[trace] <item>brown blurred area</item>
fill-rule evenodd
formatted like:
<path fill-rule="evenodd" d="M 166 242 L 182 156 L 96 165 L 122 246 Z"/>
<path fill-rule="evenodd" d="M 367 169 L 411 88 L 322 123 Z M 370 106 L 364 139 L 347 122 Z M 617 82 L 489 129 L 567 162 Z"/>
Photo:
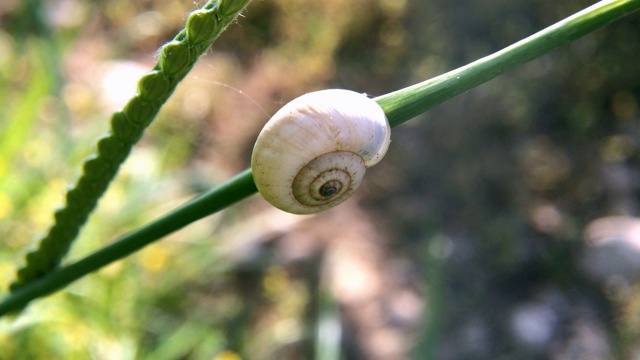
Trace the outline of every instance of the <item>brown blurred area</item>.
<path fill-rule="evenodd" d="M 391 149 L 383 161 L 369 170 L 361 189 L 345 204 L 316 216 L 294 216 L 274 209 L 257 195 L 148 249 L 135 260 L 145 270 L 138 273 L 118 270 L 116 278 L 133 277 L 147 293 L 133 301 L 138 323 L 100 325 L 127 336 L 139 358 L 196 358 L 195 345 L 174 357 L 155 355 L 171 339 L 172 329 L 198 319 L 201 333 L 216 333 L 215 359 L 632 359 L 640 356 L 640 304 L 638 227 L 640 170 L 640 67 L 640 18 L 637 13 L 499 77 L 393 129 Z M 107 209 L 90 220 L 112 224 L 109 231 L 97 226 L 88 230 L 102 244 L 249 167 L 253 141 L 271 113 L 296 96 L 320 88 L 346 88 L 377 96 L 440 74 L 499 50 L 591 4 L 583 1 L 339 0 L 316 1 L 255 0 L 202 58 L 152 124 L 123 171 L 125 181 L 100 204 Z M 31 164 L 13 174 L 71 180 L 92 139 L 107 130 L 107 117 L 133 94 L 136 80 L 154 65 L 154 52 L 180 29 L 195 3 L 182 1 L 51 1 L 4 2 L 0 7 L 0 67 L 14 69 L 2 80 L 18 93 L 38 65 L 20 65 L 20 59 L 35 56 L 23 48 L 33 41 L 47 41 L 58 54 L 44 65 L 55 74 L 31 139 L 60 150 L 66 157 L 49 172 L 35 175 L 30 169 L 50 168 L 45 160 Z M 48 221 L 46 215 L 33 216 L 29 206 L 51 198 L 33 196 L 19 207 L 17 188 L 6 185 L 0 192 L 0 215 L 6 209 L 5 237 L 28 239 Z M 5 245 L 2 262 L 15 263 L 26 240 Z M 10 265 L 0 268 L 3 280 L 10 276 Z M 52 135 L 66 133 L 68 144 Z M 135 212 L 121 210 L 136 203 Z M 12 201 L 3 209 L 3 196 Z"/>

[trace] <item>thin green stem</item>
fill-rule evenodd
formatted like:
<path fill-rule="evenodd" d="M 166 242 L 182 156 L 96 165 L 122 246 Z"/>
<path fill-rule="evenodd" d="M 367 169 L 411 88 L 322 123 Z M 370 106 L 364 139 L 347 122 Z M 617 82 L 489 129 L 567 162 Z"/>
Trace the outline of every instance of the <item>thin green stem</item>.
<path fill-rule="evenodd" d="M 54 223 L 46 234 L 39 242 L 38 247 L 26 254 L 26 265 L 17 271 L 17 280 L 9 287 L 14 291 L 45 275 L 58 267 L 62 259 L 68 252 L 75 238 L 102 196 L 117 173 L 120 166 L 127 158 L 132 148 L 142 136 L 145 129 L 154 119 L 164 104 L 201 55 L 205 53 L 224 29 L 235 20 L 241 10 L 248 4 L 250 0 L 209 0 L 202 9 L 192 12 L 187 20 L 185 29 L 178 33 L 174 40 L 161 47 L 158 53 L 158 61 L 155 67 L 139 81 L 137 94 L 120 110 L 111 117 L 111 131 L 98 141 L 96 153 L 84 161 L 82 174 L 74 186 L 66 194 L 66 204 L 54 213 Z"/>
<path fill-rule="evenodd" d="M 593 31 L 640 8 L 640 0 L 609 0 L 600 2 L 505 49 L 481 59 L 468 65 L 432 79 L 374 99 L 383 107 L 392 126 L 396 126 L 430 108 L 495 77 L 515 67 Z M 86 275 L 135 252 L 145 246 L 193 222 L 223 209 L 257 192 L 250 170 L 246 170 L 236 177 L 168 214 L 137 230 L 125 235 L 112 244 L 77 262 L 56 270 L 35 281 L 28 283 L 7 297 L 0 304 L 0 316 L 22 308 L 34 299 L 51 293 Z"/>

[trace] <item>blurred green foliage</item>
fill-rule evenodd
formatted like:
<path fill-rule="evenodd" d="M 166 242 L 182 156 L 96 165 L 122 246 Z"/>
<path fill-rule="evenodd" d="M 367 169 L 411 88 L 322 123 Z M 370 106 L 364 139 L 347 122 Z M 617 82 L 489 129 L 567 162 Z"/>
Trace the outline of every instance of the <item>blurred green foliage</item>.
<path fill-rule="evenodd" d="M 566 324 L 593 321 L 609 349 L 604 357 L 633 354 L 640 311 L 637 286 L 627 288 L 626 296 L 611 296 L 580 276 L 576 263 L 582 248 L 581 231 L 590 219 L 616 213 L 637 215 L 637 187 L 605 181 L 611 168 L 632 184 L 638 169 L 638 101 L 640 74 L 633 62 L 639 50 L 637 15 L 518 69 L 395 129 L 390 158 L 372 170 L 358 200 L 366 215 L 348 204 L 314 221 L 277 214 L 258 199 L 242 203 L 223 213 L 194 225 L 33 305 L 21 317 L 0 321 L 0 356 L 12 359 L 310 359 L 409 358 L 413 344 L 420 344 L 417 359 L 428 352 L 441 359 L 545 358 L 569 358 L 572 336 L 562 335 L 537 347 L 520 343 L 509 326 L 511 310 L 550 292 L 568 304 L 561 313 Z M 273 0 L 252 3 L 237 25 L 231 27 L 176 92 L 129 159 L 81 235 L 69 259 L 76 259 L 247 167 L 252 143 L 268 116 L 289 99 L 305 91 L 328 87 L 344 87 L 377 95 L 434 76 L 506 46 L 588 5 L 583 1 L 499 1 L 495 2 L 370 0 L 308 2 Z M 153 66 L 155 51 L 182 27 L 186 14 L 196 7 L 192 2 L 55 0 L 45 3 L 33 0 L 0 5 L 0 282 L 8 285 L 26 247 L 50 225 L 52 212 L 98 136 L 106 131 L 108 116 L 133 94 L 135 81 Z M 356 246 L 345 268 L 337 265 L 348 250 L 332 245 L 308 245 L 311 238 L 334 239 Z M 355 236 L 315 234 L 335 228 L 346 233 L 369 225 Z M 342 325 L 342 337 L 330 337 L 332 320 Z M 339 287 L 331 276 L 357 280 Z M 417 336 L 424 317 L 424 338 Z"/>

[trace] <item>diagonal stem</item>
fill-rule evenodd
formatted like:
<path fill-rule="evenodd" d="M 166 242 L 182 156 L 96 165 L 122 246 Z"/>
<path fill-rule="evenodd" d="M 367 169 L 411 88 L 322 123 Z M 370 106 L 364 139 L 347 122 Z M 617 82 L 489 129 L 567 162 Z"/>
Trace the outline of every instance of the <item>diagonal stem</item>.
<path fill-rule="evenodd" d="M 396 126 L 425 111 L 449 99 L 528 61 L 545 54 L 560 46 L 583 36 L 640 8 L 640 0 L 604 0 L 586 9 L 500 51 L 460 68 L 426 81 L 379 97 L 375 99 L 384 110 L 392 126 Z M 123 236 L 110 245 L 72 264 L 54 271 L 35 281 L 25 285 L 4 299 L 0 304 L 0 316 L 22 308 L 35 299 L 57 291 L 74 281 L 86 275 L 135 252 L 147 245 L 193 222 L 223 209 L 257 192 L 250 169 L 246 170 L 234 178 L 151 223 Z"/>
<path fill-rule="evenodd" d="M 123 108 L 111 116 L 111 131 L 98 141 L 95 154 L 84 161 L 82 174 L 74 186 L 66 194 L 66 204 L 54 213 L 55 222 L 39 242 L 38 247 L 26 254 L 26 265 L 17 271 L 17 279 L 10 287 L 13 292 L 57 268 L 99 200 L 117 174 L 119 168 L 167 100 L 201 55 L 205 53 L 217 38 L 237 17 L 250 0 L 209 0 L 202 9 L 192 12 L 189 16 L 184 30 L 178 33 L 174 40 L 159 48 L 157 65 L 138 82 L 137 93 Z"/>
<path fill-rule="evenodd" d="M 257 191 L 250 170 L 246 170 L 227 182 L 196 198 L 147 225 L 126 234 L 113 243 L 74 263 L 56 270 L 18 289 L 7 297 L 0 305 L 0 317 L 12 311 L 20 310 L 33 299 L 52 293 L 90 273 L 137 251 L 149 244 L 193 222 L 225 208 L 240 200 L 253 194 Z"/>
<path fill-rule="evenodd" d="M 400 124 L 455 96 L 471 89 L 496 77 L 514 68 L 549 52 L 560 46 L 571 42 L 639 9 L 640 5 L 640 0 L 605 0 L 597 3 L 540 31 L 501 50 L 464 66 L 428 80 L 379 97 L 375 99 L 384 110 L 392 127 Z"/>

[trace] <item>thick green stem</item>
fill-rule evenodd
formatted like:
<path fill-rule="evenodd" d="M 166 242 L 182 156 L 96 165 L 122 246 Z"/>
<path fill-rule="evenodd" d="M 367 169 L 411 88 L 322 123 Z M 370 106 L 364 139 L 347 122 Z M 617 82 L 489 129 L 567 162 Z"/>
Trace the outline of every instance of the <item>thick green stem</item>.
<path fill-rule="evenodd" d="M 490 80 L 520 65 L 547 53 L 560 46 L 566 44 L 639 9 L 640 5 L 640 0 L 605 0 L 597 3 L 539 32 L 495 53 L 475 61 L 469 64 L 439 76 L 394 92 L 380 96 L 375 99 L 384 110 L 392 127 L 404 122 L 451 98 Z"/>
<path fill-rule="evenodd" d="M 640 0 L 606 0 L 596 4 L 511 46 L 468 65 L 432 79 L 380 97 L 375 99 L 384 110 L 392 126 L 396 126 L 425 111 L 432 107 L 493 78 L 513 68 L 593 31 L 640 8 Z M 218 211 L 257 192 L 250 170 L 246 170 L 231 180 L 147 225 L 122 237 L 112 244 L 77 262 L 56 270 L 35 281 L 26 284 L 7 297 L 0 305 L 0 316 L 22 308 L 34 299 L 51 293 L 86 275 L 122 258 L 163 237 L 195 221 Z"/>
<path fill-rule="evenodd" d="M 192 200 L 188 203 L 151 223 L 123 236 L 119 240 L 72 264 L 56 270 L 18 289 L 5 299 L 0 305 L 0 315 L 21 309 L 33 299 L 52 293 L 87 274 L 118 260 L 139 250 L 150 243 L 210 214 L 217 212 L 250 195 L 257 191 L 250 171 L 246 170 L 227 182 Z"/>

